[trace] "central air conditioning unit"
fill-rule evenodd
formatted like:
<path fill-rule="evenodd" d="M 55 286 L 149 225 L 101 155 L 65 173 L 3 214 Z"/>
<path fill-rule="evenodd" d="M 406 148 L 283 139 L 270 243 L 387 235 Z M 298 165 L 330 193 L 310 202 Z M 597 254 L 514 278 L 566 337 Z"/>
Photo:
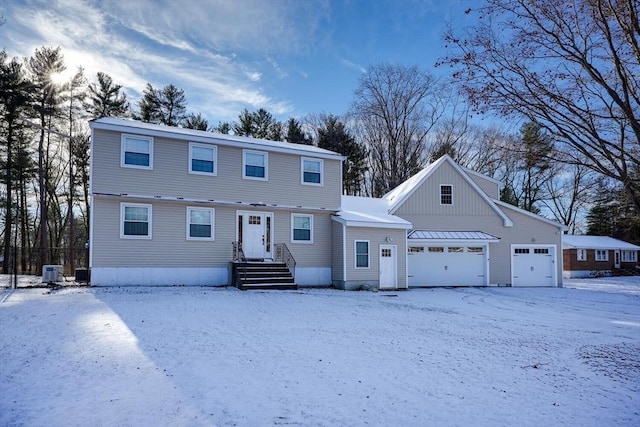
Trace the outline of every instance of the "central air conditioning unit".
<path fill-rule="evenodd" d="M 42 283 L 46 283 L 59 282 L 64 280 L 63 271 L 63 265 L 44 265 L 42 275 Z"/>

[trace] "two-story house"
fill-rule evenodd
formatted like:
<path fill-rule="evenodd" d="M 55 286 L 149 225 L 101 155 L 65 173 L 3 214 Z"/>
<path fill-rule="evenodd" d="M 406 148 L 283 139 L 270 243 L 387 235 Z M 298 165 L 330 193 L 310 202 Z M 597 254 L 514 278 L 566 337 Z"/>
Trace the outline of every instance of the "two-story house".
<path fill-rule="evenodd" d="M 115 118 L 102 118 L 89 122 L 92 130 L 91 183 L 92 205 L 90 249 L 91 282 L 96 285 L 226 285 L 234 282 L 233 261 L 273 262 L 285 253 L 296 262 L 288 264 L 299 286 L 335 286 L 342 289 L 404 289 L 414 286 L 560 286 L 563 269 L 560 262 L 562 225 L 498 201 L 499 182 L 458 165 L 448 156 L 442 157 L 380 199 L 341 195 L 341 155 L 312 146 L 270 141 L 162 126 Z"/>
<path fill-rule="evenodd" d="M 284 143 L 162 126 L 115 118 L 101 118 L 91 122 L 91 183 L 92 205 L 90 246 L 92 283 L 107 285 L 149 284 L 226 285 L 230 282 L 229 264 L 233 257 L 232 242 L 239 242 L 247 259 L 273 259 L 277 243 L 285 243 L 296 260 L 296 283 L 303 285 L 325 285 L 331 283 L 331 217 L 341 208 L 341 155 L 312 146 Z"/>

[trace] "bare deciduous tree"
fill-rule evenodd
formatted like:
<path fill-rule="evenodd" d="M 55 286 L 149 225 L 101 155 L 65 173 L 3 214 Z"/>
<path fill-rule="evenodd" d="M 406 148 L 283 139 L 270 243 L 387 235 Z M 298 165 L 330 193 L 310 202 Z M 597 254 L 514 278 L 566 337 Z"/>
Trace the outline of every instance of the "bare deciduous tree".
<path fill-rule="evenodd" d="M 494 111 L 506 116 L 520 116 L 539 124 L 554 136 L 566 162 L 585 165 L 598 173 L 621 182 L 636 208 L 640 210 L 640 183 L 630 172 L 640 164 L 640 13 L 638 0 L 487 0 L 487 5 L 479 10 L 480 22 L 461 37 L 449 30 L 446 39 L 456 52 L 440 62 L 455 67 L 454 76 L 474 107 L 480 111 Z"/>
<path fill-rule="evenodd" d="M 372 196 L 380 196 L 418 172 L 425 162 L 425 142 L 429 133 L 444 112 L 444 101 L 437 80 L 428 73 L 417 68 L 399 65 L 380 64 L 372 66 L 361 76 L 351 111 L 353 122 L 360 140 L 366 144 L 370 157 L 370 192 Z"/>

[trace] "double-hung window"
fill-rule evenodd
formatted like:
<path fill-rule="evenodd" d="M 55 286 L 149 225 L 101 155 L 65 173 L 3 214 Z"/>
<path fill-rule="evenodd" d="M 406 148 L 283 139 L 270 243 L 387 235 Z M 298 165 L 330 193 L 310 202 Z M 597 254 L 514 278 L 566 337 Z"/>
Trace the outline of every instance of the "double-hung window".
<path fill-rule="evenodd" d="M 205 208 L 187 207 L 187 240 L 214 240 L 214 223 L 215 213 L 213 208 Z"/>
<path fill-rule="evenodd" d="M 291 214 L 292 224 L 292 234 L 291 241 L 297 243 L 313 243 L 313 215 L 301 214 Z"/>
<path fill-rule="evenodd" d="M 587 249 L 577 249 L 577 261 L 587 261 Z"/>
<path fill-rule="evenodd" d="M 196 174 L 217 175 L 217 147 L 209 145 L 193 143 L 189 143 L 189 172 Z"/>
<path fill-rule="evenodd" d="M 153 138 L 134 135 L 127 135 L 123 134 L 121 138 L 121 166 L 125 167 L 145 169 L 153 169 Z"/>
<path fill-rule="evenodd" d="M 626 250 L 622 251 L 622 262 L 637 262 L 637 251 L 629 250 Z"/>
<path fill-rule="evenodd" d="M 369 241 L 361 241 L 355 240 L 355 268 L 369 268 L 370 264 L 369 255 Z"/>
<path fill-rule="evenodd" d="M 148 204 L 125 203 L 121 203 L 121 228 L 120 232 L 121 238 L 125 238 L 152 239 L 152 206 Z"/>
<path fill-rule="evenodd" d="M 595 260 L 598 261 L 608 261 L 609 257 L 608 256 L 608 250 L 603 250 L 597 249 L 595 252 Z"/>
<path fill-rule="evenodd" d="M 303 158 L 301 160 L 302 168 L 302 185 L 312 185 L 323 186 L 323 161 L 320 159 Z"/>
<path fill-rule="evenodd" d="M 443 205 L 451 205 L 453 204 L 453 200 L 452 187 L 451 185 L 441 185 L 440 188 L 440 204 Z"/>
<path fill-rule="evenodd" d="M 264 180 L 268 180 L 268 154 L 265 152 L 247 150 L 243 150 L 243 178 L 247 179 Z"/>

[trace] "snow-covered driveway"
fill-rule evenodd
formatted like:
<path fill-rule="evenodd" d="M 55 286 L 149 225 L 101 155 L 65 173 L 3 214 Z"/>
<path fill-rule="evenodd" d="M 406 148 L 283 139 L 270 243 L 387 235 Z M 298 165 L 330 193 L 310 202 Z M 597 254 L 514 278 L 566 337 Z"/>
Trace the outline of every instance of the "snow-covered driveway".
<path fill-rule="evenodd" d="M 621 292 L 615 292 L 615 284 L 604 290 L 589 290 L 589 282 L 568 281 L 564 289 L 515 288 L 453 289 L 422 289 L 393 293 L 346 292 L 331 290 L 243 292 L 232 289 L 196 288 L 99 288 L 65 289 L 49 293 L 46 289 L 0 290 L 0 425 L 187 426 L 231 425 L 246 426 L 290 425 L 319 426 L 438 426 L 469 425 L 640 426 L 640 291 L 638 278 L 619 283 Z"/>

